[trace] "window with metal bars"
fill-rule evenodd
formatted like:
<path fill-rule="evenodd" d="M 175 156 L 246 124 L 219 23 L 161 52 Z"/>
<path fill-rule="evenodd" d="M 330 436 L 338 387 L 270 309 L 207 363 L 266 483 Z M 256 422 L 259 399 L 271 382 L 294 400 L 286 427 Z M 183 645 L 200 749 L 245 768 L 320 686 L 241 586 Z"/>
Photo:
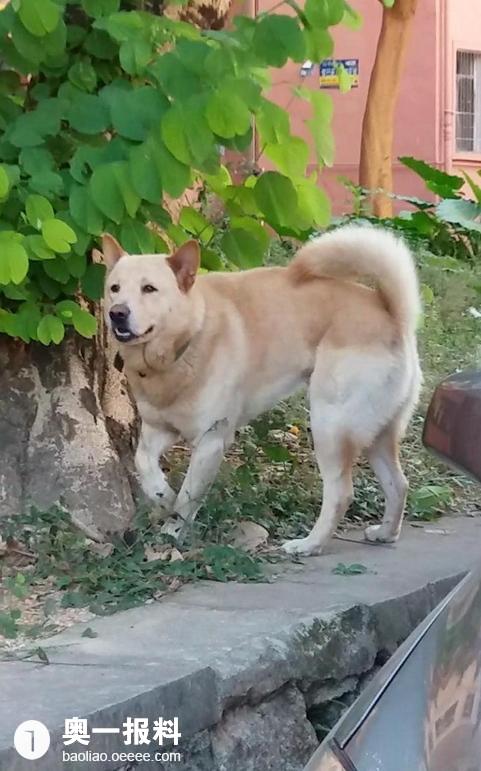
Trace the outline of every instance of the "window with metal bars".
<path fill-rule="evenodd" d="M 474 52 L 458 51 L 456 61 L 456 151 L 481 152 L 481 53 Z"/>

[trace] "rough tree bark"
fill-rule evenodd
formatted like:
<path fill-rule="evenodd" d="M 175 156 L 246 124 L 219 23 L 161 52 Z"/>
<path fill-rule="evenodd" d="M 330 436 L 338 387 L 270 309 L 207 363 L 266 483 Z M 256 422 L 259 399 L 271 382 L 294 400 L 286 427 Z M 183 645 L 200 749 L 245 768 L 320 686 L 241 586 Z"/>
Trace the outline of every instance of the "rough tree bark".
<path fill-rule="evenodd" d="M 396 0 L 392 8 L 383 7 L 382 23 L 374 65 L 371 75 L 362 127 L 360 167 L 359 184 L 364 188 L 371 191 L 382 190 L 392 193 L 392 155 L 395 111 L 403 67 L 418 0 Z M 373 193 L 371 200 L 374 214 L 380 217 L 392 217 L 392 200 L 382 193 Z"/>
<path fill-rule="evenodd" d="M 115 366 L 115 349 L 110 344 L 99 312 L 99 333 L 94 343 L 72 336 L 58 346 L 26 345 L 0 334 L 0 518 L 15 515 L 31 506 L 45 510 L 59 505 L 70 514 L 74 523 L 91 538 L 102 541 L 110 534 L 124 531 L 133 519 L 138 488 L 133 471 L 133 449 L 136 443 L 136 413 L 122 374 Z M 230 0 L 191 0 L 188 4 L 173 11 L 176 17 L 205 28 L 221 28 L 224 24 L 231 4 Z M 164 13 L 163 3 L 143 2 L 144 8 Z M 129 7 L 139 7 L 139 0 L 134 0 Z M 0 0 L 0 8 L 8 1 Z"/>
<path fill-rule="evenodd" d="M 73 522 L 91 538 L 101 541 L 111 533 L 125 530 L 133 517 L 135 484 L 132 466 L 132 445 L 135 434 L 135 415 L 127 389 L 120 373 L 114 368 L 109 347 L 105 343 L 105 334 L 103 330 L 95 343 L 81 342 L 73 336 L 59 346 L 23 345 L 3 337 L 0 344 L 0 517 L 24 511 L 30 506 L 45 510 L 60 506 L 70 513 Z"/>

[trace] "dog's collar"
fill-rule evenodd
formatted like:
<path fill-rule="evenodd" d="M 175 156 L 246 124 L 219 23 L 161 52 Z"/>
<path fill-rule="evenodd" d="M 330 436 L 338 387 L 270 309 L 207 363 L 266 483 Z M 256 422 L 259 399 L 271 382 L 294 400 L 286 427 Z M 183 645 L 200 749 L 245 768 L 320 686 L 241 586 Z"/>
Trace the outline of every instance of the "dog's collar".
<path fill-rule="evenodd" d="M 186 352 L 189 347 L 192 343 L 193 337 L 190 337 L 187 341 L 182 344 L 175 352 L 174 360 L 173 360 L 172 364 L 176 363 Z M 120 353 L 117 352 L 114 359 L 114 366 L 117 370 L 121 372 L 124 367 L 124 360 Z M 143 369 L 137 372 L 138 376 L 142 378 L 146 378 L 147 372 Z M 146 368 L 151 370 L 151 368 L 146 362 Z"/>
<path fill-rule="evenodd" d="M 164 368 L 167 369 L 174 364 L 178 362 L 185 353 L 189 347 L 191 343 L 193 338 L 191 336 L 187 341 L 182 344 L 179 348 L 175 350 L 174 360 Z M 137 372 L 140 378 L 144 378 L 147 376 L 147 372 L 143 370 Z M 147 370 L 152 368 L 146 363 Z M 145 354 L 144 356 L 144 362 L 145 360 Z"/>

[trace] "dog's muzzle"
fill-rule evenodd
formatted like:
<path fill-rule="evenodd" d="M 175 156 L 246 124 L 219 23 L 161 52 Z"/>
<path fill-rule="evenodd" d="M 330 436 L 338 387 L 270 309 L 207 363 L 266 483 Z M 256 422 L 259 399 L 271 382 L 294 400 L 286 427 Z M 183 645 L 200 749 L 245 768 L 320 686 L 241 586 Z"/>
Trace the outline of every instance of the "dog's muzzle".
<path fill-rule="evenodd" d="M 122 342 L 126 342 L 135 338 L 137 336 L 130 330 L 129 323 L 130 310 L 126 304 L 114 304 L 108 313 L 111 321 L 111 325 L 113 333 L 117 339 Z"/>

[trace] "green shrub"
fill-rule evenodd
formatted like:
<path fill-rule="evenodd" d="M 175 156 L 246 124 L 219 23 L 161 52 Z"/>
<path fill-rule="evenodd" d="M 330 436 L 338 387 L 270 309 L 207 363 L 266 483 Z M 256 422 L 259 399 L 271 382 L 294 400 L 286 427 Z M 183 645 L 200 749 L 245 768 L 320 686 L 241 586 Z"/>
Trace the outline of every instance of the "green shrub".
<path fill-rule="evenodd" d="M 307 0 L 302 10 L 292 1 L 295 15 L 263 14 L 256 19 L 238 17 L 229 31 L 200 31 L 193 26 L 143 11 L 121 11 L 120 0 L 13 0 L 0 15 L 0 56 L 5 66 L 0 72 L 0 332 L 29 342 L 60 343 L 68 326 L 87 338 L 95 334 L 96 325 L 87 303 L 101 298 L 104 268 L 88 261 L 91 246 L 104 230 L 113 233 L 130 252 L 164 251 L 194 235 L 202 244 L 202 266 L 207 269 L 225 265 L 243 268 L 262 264 L 272 233 L 301 237 L 329 222 L 329 200 L 318 184 L 318 171 L 306 174 L 309 153 L 306 141 L 291 134 L 289 114 L 266 97 L 269 67 L 281 67 L 288 61 L 319 60 L 333 52 L 329 27 L 342 21 L 357 26 L 359 17 L 344 0 Z M 260 147 L 277 168 L 235 185 L 221 159 L 224 149 L 243 150 L 252 144 L 252 120 L 256 121 Z M 332 163 L 331 100 L 325 93 L 300 88 L 296 95 L 310 103 L 312 116 L 307 122 L 314 139 L 319 167 Z M 203 212 L 187 204 L 169 208 L 165 203 L 182 199 L 186 190 L 201 186 L 222 201 L 229 224 L 221 239 Z"/>

